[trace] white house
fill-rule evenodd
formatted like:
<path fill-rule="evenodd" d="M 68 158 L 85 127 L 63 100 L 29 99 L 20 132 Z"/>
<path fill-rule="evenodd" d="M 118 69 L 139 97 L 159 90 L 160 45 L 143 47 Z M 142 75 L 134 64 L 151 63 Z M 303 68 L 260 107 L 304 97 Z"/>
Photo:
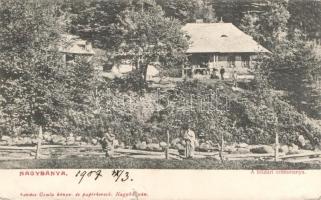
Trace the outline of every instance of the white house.
<path fill-rule="evenodd" d="M 188 54 L 191 65 L 183 67 L 182 74 L 183 76 L 192 77 L 195 75 L 207 76 L 214 71 L 218 71 L 223 67 L 226 73 L 225 73 L 227 77 L 231 76 L 231 71 L 236 71 L 240 74 L 247 74 L 250 69 L 253 65 L 253 58 L 261 53 L 269 53 L 269 51 L 253 40 L 253 38 L 243 32 L 231 23 L 222 23 L 189 23 L 184 26 L 183 29 L 190 38 L 191 44 L 186 53 Z"/>

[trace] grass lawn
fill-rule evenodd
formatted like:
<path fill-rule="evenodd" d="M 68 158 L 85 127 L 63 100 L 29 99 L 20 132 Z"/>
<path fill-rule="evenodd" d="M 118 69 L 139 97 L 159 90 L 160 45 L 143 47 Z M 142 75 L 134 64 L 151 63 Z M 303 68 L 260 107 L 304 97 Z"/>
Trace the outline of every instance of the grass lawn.
<path fill-rule="evenodd" d="M 106 169 L 180 169 L 221 169 L 219 170 L 229 169 L 233 170 L 240 169 L 321 169 L 321 164 L 295 163 L 278 162 L 260 161 L 251 161 L 247 160 L 239 161 L 226 161 L 223 165 L 220 161 L 213 159 L 202 159 L 180 160 L 149 159 L 129 158 L 125 157 L 119 158 L 104 158 L 99 157 L 95 158 L 79 158 L 59 159 L 19 160 L 0 161 L 0 169 L 18 169 L 49 168 L 54 169 L 54 168 L 77 169 L 83 168 Z"/>

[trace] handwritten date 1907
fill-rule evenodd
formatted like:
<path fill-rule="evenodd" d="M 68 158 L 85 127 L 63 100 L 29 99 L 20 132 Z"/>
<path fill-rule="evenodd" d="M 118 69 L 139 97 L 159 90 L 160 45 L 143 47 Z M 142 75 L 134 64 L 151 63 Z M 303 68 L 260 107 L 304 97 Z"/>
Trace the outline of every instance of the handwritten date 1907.
<path fill-rule="evenodd" d="M 93 177 L 95 181 L 100 177 L 103 177 L 102 172 L 102 170 L 94 170 L 90 171 L 82 170 L 78 170 L 78 171 L 75 176 L 79 178 L 79 180 L 78 184 L 82 183 L 82 181 L 91 177 Z M 129 180 L 132 181 L 134 180 L 130 178 L 129 172 L 124 170 L 118 169 L 114 169 L 111 174 L 112 176 L 115 180 L 115 182 L 120 182 L 118 181 L 125 182 Z"/>
<path fill-rule="evenodd" d="M 76 174 L 75 177 L 80 177 L 78 184 L 80 184 L 83 180 L 86 175 L 89 179 L 89 177 L 94 177 L 95 182 L 98 178 L 103 176 L 102 173 L 102 171 L 101 170 L 97 170 L 89 171 L 88 172 L 84 170 L 84 171 L 79 170 Z"/>

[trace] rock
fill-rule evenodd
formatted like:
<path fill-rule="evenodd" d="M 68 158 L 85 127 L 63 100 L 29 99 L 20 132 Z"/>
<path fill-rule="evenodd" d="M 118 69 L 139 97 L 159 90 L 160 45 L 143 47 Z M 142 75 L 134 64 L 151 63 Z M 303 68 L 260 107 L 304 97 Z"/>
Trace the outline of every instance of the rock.
<path fill-rule="evenodd" d="M 201 143 L 199 147 L 198 147 L 200 151 L 202 151 L 206 152 L 211 151 L 212 148 L 210 144 L 206 143 L 202 143 L 202 145 Z"/>
<path fill-rule="evenodd" d="M 159 146 L 164 149 L 167 147 L 167 143 L 162 141 L 162 142 L 159 143 Z"/>
<path fill-rule="evenodd" d="M 86 146 L 87 144 L 88 143 L 81 141 L 83 142 L 80 142 L 81 147 L 82 146 Z"/>
<path fill-rule="evenodd" d="M 227 146 L 224 148 L 224 152 L 225 151 L 229 153 L 236 152 L 237 150 L 238 149 L 233 146 Z"/>
<path fill-rule="evenodd" d="M 38 143 L 38 139 L 36 138 L 32 138 L 34 139 L 31 139 L 32 144 L 35 145 Z"/>
<path fill-rule="evenodd" d="M 146 150 L 147 146 L 146 142 L 138 142 L 137 144 L 136 142 L 135 148 L 139 150 Z"/>
<path fill-rule="evenodd" d="M 178 143 L 177 143 L 175 147 L 177 150 L 185 150 L 185 148 L 182 144 Z"/>
<path fill-rule="evenodd" d="M 125 143 L 124 142 L 120 142 L 119 146 L 117 147 L 122 149 L 126 148 Z"/>
<path fill-rule="evenodd" d="M 94 138 L 92 139 L 91 140 L 91 144 L 96 145 L 98 144 L 98 140 Z"/>
<path fill-rule="evenodd" d="M 4 146 L 8 145 L 7 141 L 0 141 L 0 145 L 3 145 Z"/>
<path fill-rule="evenodd" d="M 23 139 L 22 137 L 23 144 L 28 145 L 32 145 L 32 139 L 29 137 L 24 137 Z"/>
<path fill-rule="evenodd" d="M 82 137 L 80 136 L 78 136 L 74 139 L 78 142 L 80 142 L 82 139 Z"/>
<path fill-rule="evenodd" d="M 1 137 L 2 142 L 3 141 L 7 141 L 12 140 L 11 137 L 7 136 L 5 136 L 5 135 Z"/>
<path fill-rule="evenodd" d="M 52 141 L 50 141 L 54 144 L 58 145 L 62 145 L 66 144 L 66 138 L 62 136 L 57 135 L 53 135 L 52 137 Z"/>
<path fill-rule="evenodd" d="M 289 152 L 286 154 L 298 154 L 299 153 L 299 149 L 298 146 L 292 143 L 289 147 Z"/>
<path fill-rule="evenodd" d="M 258 146 L 251 149 L 250 152 L 255 153 L 261 154 L 270 153 L 274 153 L 274 149 L 270 146 L 266 145 L 260 145 L 262 146 Z"/>
<path fill-rule="evenodd" d="M 146 141 L 147 145 L 148 144 L 154 143 L 153 142 L 151 138 L 147 138 Z"/>
<path fill-rule="evenodd" d="M 303 149 L 308 150 L 314 150 L 314 148 L 309 141 L 308 143 L 306 143 L 304 147 L 303 148 Z"/>
<path fill-rule="evenodd" d="M 237 144 L 236 147 L 239 148 L 247 148 L 249 145 L 245 143 L 239 143 L 241 144 Z"/>
<path fill-rule="evenodd" d="M 69 144 L 75 144 L 76 140 L 73 134 L 71 132 L 68 137 L 66 139 L 66 143 Z"/>
<path fill-rule="evenodd" d="M 249 148 L 237 148 L 235 152 L 237 154 L 247 154 L 251 153 L 251 152 Z"/>
<path fill-rule="evenodd" d="M 289 152 L 289 147 L 286 145 L 281 145 L 281 147 L 279 149 L 280 152 L 286 154 Z"/>
<path fill-rule="evenodd" d="M 51 133 L 47 132 L 46 131 L 43 135 L 43 139 L 48 142 L 50 142 L 52 140 Z"/>
<path fill-rule="evenodd" d="M 172 140 L 171 144 L 174 148 L 176 145 L 176 144 L 180 143 L 180 138 L 176 138 Z"/>
<path fill-rule="evenodd" d="M 159 143 L 159 140 L 155 137 L 152 138 L 152 143 L 156 143 L 155 144 Z"/>
<path fill-rule="evenodd" d="M 146 149 L 148 150 L 155 151 L 162 151 L 162 149 L 158 143 L 150 143 L 152 144 L 148 144 Z"/>

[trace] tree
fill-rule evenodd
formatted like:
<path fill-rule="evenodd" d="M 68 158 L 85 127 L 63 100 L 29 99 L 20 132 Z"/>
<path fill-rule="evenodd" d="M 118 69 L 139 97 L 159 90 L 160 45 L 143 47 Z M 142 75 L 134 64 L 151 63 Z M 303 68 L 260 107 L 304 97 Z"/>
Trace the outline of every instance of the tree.
<path fill-rule="evenodd" d="M 145 83 L 146 80 L 147 68 L 151 63 L 159 62 L 162 67 L 172 67 L 170 68 L 180 67 L 185 61 L 185 51 L 188 47 L 188 43 L 186 38 L 181 30 L 181 26 L 178 20 L 166 18 L 161 8 L 157 6 L 143 12 L 129 12 L 124 16 L 128 22 L 127 27 L 128 27 L 124 39 L 124 41 L 116 53 L 121 56 L 125 55 L 136 65 L 136 69 Z"/>
<path fill-rule="evenodd" d="M 52 46 L 59 38 L 59 26 L 57 23 L 56 4 L 44 1 L 42 2 L 25 1 L 23 2 L 11 0 L 8 1 L 1 1 L 0 16 L 0 25 L 1 29 L 0 38 L 0 47 L 2 50 L 0 54 L 1 88 L 1 92 L 3 99 L 1 106 L 8 120 L 11 123 L 10 128 L 23 127 L 29 132 L 35 126 L 47 126 L 50 122 L 58 120 L 60 113 L 59 102 L 54 94 L 58 93 L 57 70 L 61 66 L 60 57 L 53 49 Z"/>
<path fill-rule="evenodd" d="M 266 0 L 267 3 L 264 8 L 265 8 L 263 12 L 255 14 L 246 14 L 242 20 L 240 27 L 242 30 L 249 34 L 257 41 L 265 47 L 273 51 L 274 48 L 277 44 L 279 42 L 286 38 L 287 34 L 287 24 L 290 17 L 289 11 L 287 10 L 288 0 L 276 1 Z"/>

